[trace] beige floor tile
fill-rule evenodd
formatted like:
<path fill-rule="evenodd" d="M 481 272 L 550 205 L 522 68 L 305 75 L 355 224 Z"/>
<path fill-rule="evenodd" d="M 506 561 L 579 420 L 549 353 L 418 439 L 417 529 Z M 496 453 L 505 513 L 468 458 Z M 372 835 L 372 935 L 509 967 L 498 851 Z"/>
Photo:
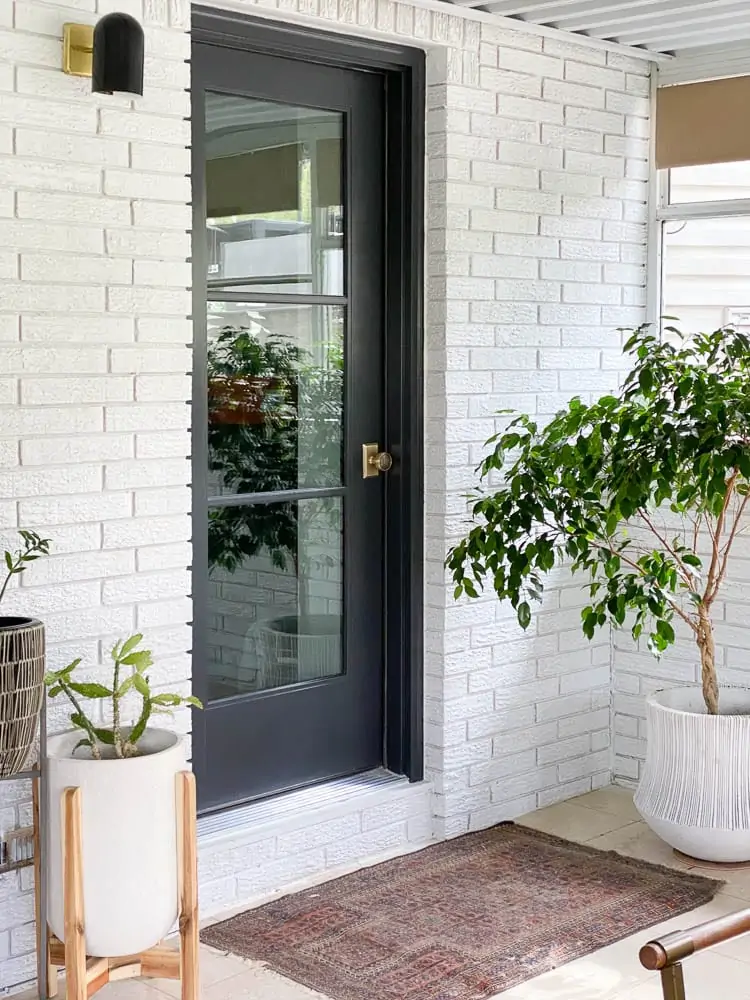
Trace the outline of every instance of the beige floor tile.
<path fill-rule="evenodd" d="M 241 975 L 248 971 L 249 966 L 243 959 L 202 945 L 200 951 L 200 974 L 201 988 L 206 989 L 231 978 Z M 176 998 L 180 998 L 180 983 L 174 980 L 154 979 L 152 983 L 161 993 Z"/>
<path fill-rule="evenodd" d="M 136 1000 L 160 1000 L 161 995 L 152 984 L 151 980 L 135 979 L 107 983 L 101 994 L 102 1000 Z"/>
<path fill-rule="evenodd" d="M 629 821 L 622 816 L 598 811 L 565 801 L 519 818 L 517 822 L 522 825 L 577 842 L 584 842 L 627 826 Z"/>
<path fill-rule="evenodd" d="M 247 969 L 241 974 L 206 988 L 202 992 L 202 1000 L 328 1000 L 324 996 L 258 965 Z"/>
<path fill-rule="evenodd" d="M 722 998 L 729 1000 L 750 1000 L 750 980 L 746 964 L 725 956 L 707 952 L 686 960 L 684 967 L 686 994 L 688 1000 L 718 1000 Z M 649 979 L 617 995 L 617 1000 L 663 1000 L 659 974 L 652 974 Z"/>
<path fill-rule="evenodd" d="M 690 870 L 692 866 L 678 858 L 670 847 L 653 833 L 644 822 L 635 822 L 613 831 L 594 837 L 587 841 L 588 845 L 602 850 L 613 851 L 632 857 L 679 870 Z"/>
<path fill-rule="evenodd" d="M 639 822 L 641 818 L 633 803 L 633 793 L 627 789 L 610 786 L 593 791 L 569 801 L 574 805 L 620 816 L 632 822 Z"/>
<path fill-rule="evenodd" d="M 579 1000 L 609 1000 L 644 980 L 650 974 L 639 965 L 638 958 L 639 947 L 649 937 L 639 934 L 598 951 L 520 985 L 500 995 L 503 1000 Z"/>

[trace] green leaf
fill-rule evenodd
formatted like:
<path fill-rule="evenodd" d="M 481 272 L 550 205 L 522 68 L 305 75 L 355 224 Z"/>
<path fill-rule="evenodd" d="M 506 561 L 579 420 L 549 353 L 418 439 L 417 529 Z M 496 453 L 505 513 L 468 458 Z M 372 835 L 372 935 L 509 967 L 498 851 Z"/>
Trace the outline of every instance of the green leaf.
<path fill-rule="evenodd" d="M 134 745 L 138 743 L 146 729 L 151 713 L 151 703 L 149 699 L 145 699 L 141 715 L 129 735 L 129 742 Z"/>
<path fill-rule="evenodd" d="M 124 642 L 119 652 L 119 658 L 123 659 L 143 640 L 143 635 L 137 632 Z"/>
<path fill-rule="evenodd" d="M 75 692 L 86 698 L 92 699 L 105 698 L 111 697 L 113 692 L 103 685 L 96 683 L 82 683 L 70 682 L 70 688 Z"/>
<path fill-rule="evenodd" d="M 132 674 L 124 680 L 120 685 L 117 692 L 117 697 L 121 699 L 134 687 L 134 682 L 135 678 Z"/>
<path fill-rule="evenodd" d="M 166 693 L 162 693 L 152 697 L 151 701 L 153 705 L 160 706 L 176 707 L 180 705 L 182 701 L 181 696 L 174 694 Z"/>
<path fill-rule="evenodd" d="M 203 709 L 204 706 L 201 700 L 194 696 L 190 696 L 185 699 L 185 704 L 189 705 L 198 709 Z"/>
<path fill-rule="evenodd" d="M 525 631 L 528 628 L 531 622 L 531 610 L 528 602 L 524 601 L 518 605 L 517 612 L 517 616 L 519 624 Z"/>
<path fill-rule="evenodd" d="M 85 738 L 78 741 L 73 748 L 72 753 L 73 755 L 80 747 L 85 747 L 92 748 L 92 743 L 90 739 L 85 739 Z"/>
<path fill-rule="evenodd" d="M 671 643 L 675 641 L 675 633 L 671 624 L 667 621 L 662 619 L 656 623 L 657 633 L 661 639 L 662 639 L 667 643 Z"/>
<path fill-rule="evenodd" d="M 135 688 L 142 696 L 146 698 L 150 696 L 150 689 L 147 681 L 141 674 L 135 673 L 132 678 Z"/>
<path fill-rule="evenodd" d="M 131 654 L 121 659 L 123 665 L 134 667 L 140 674 L 154 663 L 151 652 L 147 650 L 142 650 Z"/>
<path fill-rule="evenodd" d="M 102 744 L 113 746 L 115 742 L 113 730 L 102 728 L 96 728 L 94 731 L 97 738 Z"/>
<path fill-rule="evenodd" d="M 9 551 L 5 551 L 4 556 L 6 565 L 8 570 L 12 572 L 14 568 L 14 564 L 12 556 Z"/>

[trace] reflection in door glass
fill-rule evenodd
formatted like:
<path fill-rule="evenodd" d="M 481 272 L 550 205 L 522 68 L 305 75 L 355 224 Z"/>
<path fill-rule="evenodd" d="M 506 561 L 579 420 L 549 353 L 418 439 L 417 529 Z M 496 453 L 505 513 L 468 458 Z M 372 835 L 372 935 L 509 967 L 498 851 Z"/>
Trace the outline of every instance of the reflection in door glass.
<path fill-rule="evenodd" d="M 339 307 L 298 304 L 246 304 L 225 302 L 208 304 L 208 430 L 209 496 L 264 493 L 306 487 L 333 487 L 342 483 L 344 358 L 343 353 L 343 310 Z"/>
<path fill-rule="evenodd" d="M 343 672 L 342 643 L 342 499 L 322 498 L 290 502 L 213 508 L 209 514 L 209 624 L 208 647 L 209 700 L 214 701 L 229 697 L 337 675 Z"/>
<path fill-rule="evenodd" d="M 343 295 L 343 248 L 344 234 L 342 166 L 343 114 L 336 112 L 292 106 L 245 97 L 207 92 L 206 97 L 206 171 L 208 278 L 212 288 L 229 283 L 236 290 Z"/>

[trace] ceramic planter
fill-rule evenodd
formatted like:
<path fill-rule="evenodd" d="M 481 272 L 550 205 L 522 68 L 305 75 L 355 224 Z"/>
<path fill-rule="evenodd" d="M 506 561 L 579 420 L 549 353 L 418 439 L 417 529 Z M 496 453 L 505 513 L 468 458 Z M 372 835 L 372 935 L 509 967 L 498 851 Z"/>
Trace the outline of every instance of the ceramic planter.
<path fill-rule="evenodd" d="M 723 687 L 720 691 L 720 716 L 707 714 L 700 687 L 659 690 L 647 699 L 648 739 L 646 765 L 635 799 L 635 805 L 650 828 L 674 848 L 692 857 L 713 862 L 737 862 L 750 860 L 750 690 Z"/>
<path fill-rule="evenodd" d="M 48 738 L 48 803 L 49 925 L 56 936 L 64 941 L 63 896 L 63 839 L 61 831 L 61 794 L 66 787 L 81 788 L 84 916 L 87 954 L 94 957 L 133 955 L 154 946 L 169 933 L 178 918 L 176 774 L 187 768 L 182 738 L 166 730 L 148 729 L 140 743 L 141 754 L 134 758 L 94 760 L 83 749 L 74 757 L 72 752 L 81 735 L 79 730 Z"/>
<path fill-rule="evenodd" d="M 43 623 L 33 619 L 17 617 L 0 617 L 0 776 L 10 776 L 22 770 L 34 741 L 44 692 L 45 654 L 45 637 Z"/>

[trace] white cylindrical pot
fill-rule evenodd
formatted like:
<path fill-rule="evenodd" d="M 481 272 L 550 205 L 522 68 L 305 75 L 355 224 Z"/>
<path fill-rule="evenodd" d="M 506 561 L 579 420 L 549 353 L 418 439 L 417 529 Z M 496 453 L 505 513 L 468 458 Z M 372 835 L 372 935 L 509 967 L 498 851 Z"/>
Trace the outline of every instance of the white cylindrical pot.
<path fill-rule="evenodd" d="M 63 850 L 61 796 L 66 787 L 81 788 L 84 916 L 87 954 L 93 957 L 111 957 L 135 954 L 154 946 L 170 932 L 178 916 L 176 773 L 187 768 L 182 738 L 166 730 L 148 729 L 139 744 L 140 754 L 134 758 L 95 760 L 81 751 L 73 758 L 73 748 L 81 737 L 80 730 L 48 738 L 48 793 L 47 854 L 49 869 L 48 921 L 55 936 L 64 941 Z"/>
<path fill-rule="evenodd" d="M 672 847 L 692 857 L 713 862 L 738 862 L 750 860 L 750 690 L 739 688 L 720 688 L 720 715 L 707 714 L 700 687 L 659 690 L 647 699 L 648 741 L 645 769 L 634 800 L 636 807 L 652 830 Z"/>

